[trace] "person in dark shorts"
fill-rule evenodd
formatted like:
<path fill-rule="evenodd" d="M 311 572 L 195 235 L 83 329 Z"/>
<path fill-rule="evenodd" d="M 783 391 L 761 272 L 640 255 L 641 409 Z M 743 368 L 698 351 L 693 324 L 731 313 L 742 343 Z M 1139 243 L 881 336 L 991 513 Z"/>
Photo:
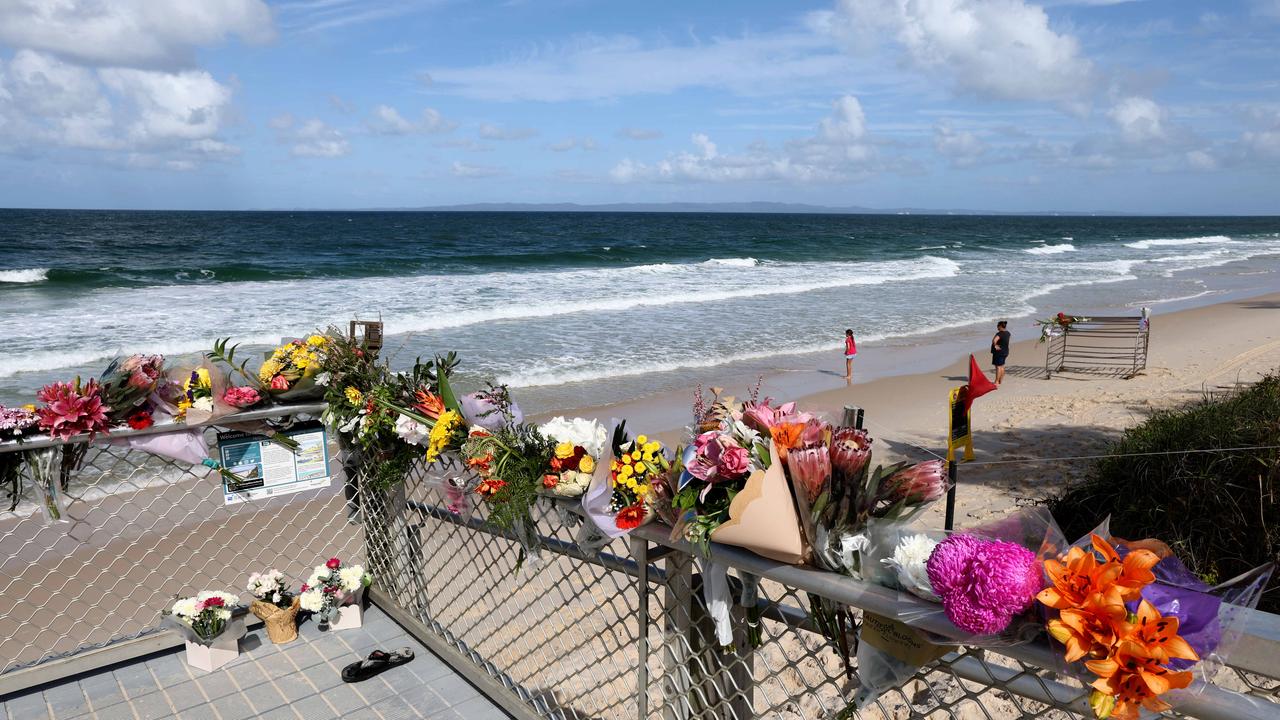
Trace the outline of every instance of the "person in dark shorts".
<path fill-rule="evenodd" d="M 991 346 L 992 362 L 995 369 L 995 385 L 1001 385 L 1005 375 L 1005 365 L 1010 349 L 1011 334 L 1007 329 L 1007 321 L 998 321 L 997 326 L 997 331 L 992 339 Z"/>

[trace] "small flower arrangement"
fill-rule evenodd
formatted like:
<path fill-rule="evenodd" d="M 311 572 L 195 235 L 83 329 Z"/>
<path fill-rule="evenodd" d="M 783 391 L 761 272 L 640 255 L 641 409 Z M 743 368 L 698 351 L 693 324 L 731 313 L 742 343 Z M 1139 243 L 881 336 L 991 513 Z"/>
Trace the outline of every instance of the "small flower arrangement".
<path fill-rule="evenodd" d="M 17 407 L 6 407 L 0 403 L 0 440 L 15 439 L 22 437 L 38 427 L 40 419 L 36 413 L 34 405 L 29 405 Z"/>
<path fill-rule="evenodd" d="M 218 591 L 202 591 L 194 597 L 178 598 L 164 614 L 172 617 L 181 626 L 190 630 L 199 644 L 207 645 L 222 634 L 232 616 L 232 610 L 240 601 L 237 595 Z"/>
<path fill-rule="evenodd" d="M 274 393 L 283 392 L 293 389 L 302 381 L 314 378 L 321 368 L 323 349 L 328 341 L 324 335 L 309 335 L 305 340 L 296 340 L 277 347 L 258 370 L 257 378 L 261 386 Z"/>
<path fill-rule="evenodd" d="M 250 611 L 256 616 L 263 620 L 269 637 L 274 644 L 287 643 L 297 638 L 297 629 L 296 616 L 300 606 L 300 599 L 290 591 L 289 582 L 281 572 L 273 568 L 265 573 L 252 573 L 247 582 L 247 591 L 255 598 L 251 604 Z"/>
<path fill-rule="evenodd" d="M 624 428 L 620 426 L 615 432 L 615 458 L 611 461 L 609 478 L 611 493 L 608 508 L 618 529 L 624 531 L 636 528 L 652 519 L 651 507 L 654 480 L 665 475 L 670 470 L 670 464 L 664 455 L 662 443 L 639 434 L 634 440 L 627 440 Z"/>
<path fill-rule="evenodd" d="M 1033 551 L 1012 542 L 982 538 L 966 533 L 956 533 L 938 543 L 929 556 L 926 569 L 932 592 L 939 597 L 948 618 L 961 630 L 978 635 L 997 635 L 1008 629 L 1014 620 L 1032 606 L 1043 585 L 1040 563 Z"/>
<path fill-rule="evenodd" d="M 111 421 L 107 414 L 110 409 L 105 403 L 98 383 L 94 379 L 82 385 L 77 377 L 74 382 L 55 382 L 45 386 L 37 392 L 37 399 L 44 404 L 38 411 L 40 428 L 48 432 L 52 438 L 65 440 L 82 433 L 90 435 L 91 440 L 98 432 L 107 433 Z"/>
<path fill-rule="evenodd" d="M 248 408 L 259 403 L 262 399 L 262 395 L 257 389 L 247 386 L 231 386 L 225 390 L 222 397 L 222 401 L 228 405 L 240 409 Z"/>
<path fill-rule="evenodd" d="M 1080 316 L 1069 316 L 1064 313 L 1060 312 L 1056 315 L 1047 319 L 1037 319 L 1036 323 L 1040 326 L 1041 334 L 1038 342 L 1042 343 L 1052 337 L 1058 336 L 1069 330 L 1076 323 L 1085 322 L 1089 322 L 1089 318 Z"/>
<path fill-rule="evenodd" d="M 108 415 L 112 423 L 126 422 L 131 429 L 145 429 L 153 424 L 153 410 L 152 397 L 166 382 L 164 375 L 165 358 L 161 355 L 135 354 L 123 359 L 114 359 L 100 377 L 101 393 L 104 401 L 110 408 Z"/>
<path fill-rule="evenodd" d="M 550 464 L 550 472 L 543 476 L 543 487 L 558 496 L 575 497 L 582 495 L 588 488 L 607 439 L 605 427 L 597 421 L 581 418 L 566 419 L 562 417 L 557 417 L 538 428 L 540 432 L 557 443 Z"/>
<path fill-rule="evenodd" d="M 371 578 L 360 565 L 344 566 L 339 558 L 335 557 L 330 559 L 323 565 L 315 567 L 308 581 L 301 586 L 300 603 L 301 609 L 314 613 L 324 627 L 337 620 L 340 609 L 357 601 L 359 592 L 371 584 Z"/>
<path fill-rule="evenodd" d="M 175 419 L 184 420 L 188 412 L 193 409 L 205 412 L 212 412 L 214 408 L 212 381 L 209 370 L 203 366 L 192 371 L 183 381 L 181 385 L 181 393 L 177 402 L 178 414 Z"/>

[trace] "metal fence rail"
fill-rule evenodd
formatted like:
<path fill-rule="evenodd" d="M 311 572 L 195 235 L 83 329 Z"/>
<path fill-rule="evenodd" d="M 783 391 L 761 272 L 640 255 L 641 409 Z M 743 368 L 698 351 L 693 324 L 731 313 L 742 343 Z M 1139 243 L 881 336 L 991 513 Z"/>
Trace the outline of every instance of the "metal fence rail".
<path fill-rule="evenodd" d="M 392 489 L 362 483 L 369 475 L 350 458 L 329 486 L 282 497 L 225 506 L 219 481 L 202 469 L 117 446 L 93 444 L 68 486 L 67 522 L 47 523 L 25 489 L 17 509 L 0 517 L 0 682 L 66 654 L 152 632 L 172 595 L 210 588 L 240 589 L 249 571 L 275 566 L 299 582 L 319 560 L 335 555 L 364 564 L 373 573 L 378 597 L 397 615 L 412 620 L 462 663 L 489 677 L 521 715 L 566 720 L 629 718 L 664 720 L 835 717 L 859 689 L 806 612 L 815 595 L 845 603 L 857 613 L 895 614 L 908 603 L 889 591 L 809 568 L 780 565 L 739 549 L 715 546 L 712 559 L 760 580 L 755 598 L 734 580 L 736 647 L 746 649 L 747 605 L 759 610 L 761 641 L 755 649 L 720 650 L 702 598 L 700 563 L 684 544 L 670 541 L 666 529 L 652 524 L 599 548 L 579 544 L 584 522 L 571 502 L 542 499 L 534 509 L 541 551 L 524 557 L 517 533 L 502 533 L 484 522 L 484 510 L 468 499 L 460 515 L 444 508 L 454 502 L 442 483 L 463 474 L 457 463 L 431 469 L 419 467 Z M 1030 645 L 995 652 L 958 647 L 861 712 L 861 718 L 1075 718 L 1087 713 L 1078 684 L 1055 676 L 1056 658 L 1047 646 Z M 1211 719 L 1279 717 L 1280 618 L 1256 612 L 1242 647 L 1208 690 L 1178 707 L 1189 716 Z M 319 405 L 274 412 L 293 416 L 318 415 Z M 38 443 L 0 446 L 0 453 L 33 449 Z"/>

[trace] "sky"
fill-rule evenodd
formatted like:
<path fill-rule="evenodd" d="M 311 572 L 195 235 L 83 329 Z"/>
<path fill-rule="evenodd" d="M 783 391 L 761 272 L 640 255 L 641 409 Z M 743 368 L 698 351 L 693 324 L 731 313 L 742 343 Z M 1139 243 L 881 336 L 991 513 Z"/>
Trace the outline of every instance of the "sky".
<path fill-rule="evenodd" d="M 840 206 L 1039 211 L 1235 214 L 1280 214 L 1280 0 L 1201 2 L 1098 0 L 895 0 L 626 2 L 575 0 L 450 1 L 446 0 L 0 0 L 0 207 L 205 209 L 390 208 L 481 202 L 573 203 L 778 201 Z"/>

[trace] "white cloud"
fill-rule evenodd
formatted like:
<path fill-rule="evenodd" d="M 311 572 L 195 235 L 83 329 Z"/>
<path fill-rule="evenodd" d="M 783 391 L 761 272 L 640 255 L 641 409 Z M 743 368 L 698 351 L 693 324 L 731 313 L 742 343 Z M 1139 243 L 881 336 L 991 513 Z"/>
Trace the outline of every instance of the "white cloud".
<path fill-rule="evenodd" d="M 620 138 L 635 140 L 652 140 L 661 138 L 663 134 L 661 130 L 648 128 L 642 128 L 629 127 L 620 129 L 616 134 Z"/>
<path fill-rule="evenodd" d="M 479 128 L 479 136 L 484 139 L 495 140 L 516 140 L 525 139 L 536 136 L 538 134 L 537 130 L 530 128 L 509 128 L 489 123 L 482 123 Z"/>
<path fill-rule="evenodd" d="M 953 165 L 962 167 L 971 165 L 978 161 L 987 151 L 987 146 L 972 132 L 953 129 L 950 124 L 943 122 L 934 127 L 934 145 L 936 152 L 948 158 Z"/>
<path fill-rule="evenodd" d="M 1043 9 L 1020 0 L 840 0 L 835 13 L 824 16 L 828 30 L 864 48 L 888 42 L 901 48 L 907 63 L 923 71 L 947 73 L 958 89 L 993 98 L 1077 102 L 1090 92 L 1093 75 L 1093 64 L 1082 55 L 1079 43 L 1073 36 L 1053 30 Z"/>
<path fill-rule="evenodd" d="M 548 149 L 557 152 L 566 152 L 574 149 L 579 148 L 585 151 L 589 151 L 597 149 L 597 142 L 591 137 L 587 136 L 582 138 L 574 137 L 569 137 L 557 142 L 548 145 Z"/>
<path fill-rule="evenodd" d="M 566 43 L 536 47 L 517 57 L 486 65 L 431 68 L 421 74 L 435 92 L 447 92 L 479 100 L 508 102 L 527 100 L 537 101 L 596 100 L 643 94 L 664 94 L 687 88 L 711 88 L 751 96 L 792 91 L 805 84 L 825 88 L 837 87 L 850 71 L 852 61 L 835 47 L 830 39 L 806 28 L 769 34 L 722 38 L 685 45 L 648 44 L 632 36 L 583 36 Z"/>
<path fill-rule="evenodd" d="M 456 161 L 451 164 L 451 172 L 455 177 L 470 178 L 477 178 L 492 177 L 504 174 L 505 171 L 501 168 L 495 166 L 475 165 L 463 163 Z"/>
<path fill-rule="evenodd" d="M 299 158 L 338 158 L 351 152 L 351 145 L 339 129 L 331 128 L 320 119 L 311 119 L 295 127 L 289 127 L 281 139 L 293 146 L 288 151 Z"/>
<path fill-rule="evenodd" d="M 405 118 L 394 108 L 387 105 L 378 105 L 374 109 L 368 124 L 369 129 L 375 133 L 388 135 L 429 134 L 450 132 L 457 127 L 457 123 L 447 120 L 437 111 L 430 108 L 424 109 L 419 120 L 415 122 Z"/>
<path fill-rule="evenodd" d="M 120 68 L 93 70 L 71 64 L 47 54 L 22 48 L 6 66 L 0 61 L 0 83 L 7 101 L 0 107 L 0 145 L 73 148 L 125 153 L 119 160 L 143 167 L 188 167 L 204 160 L 227 159 L 239 154 L 239 149 L 218 138 L 232 99 L 231 90 L 203 71 L 166 72 Z"/>
<path fill-rule="evenodd" d="M 1108 114 L 1126 142 L 1138 144 L 1166 139 L 1164 123 L 1165 112 L 1159 105 L 1149 98 L 1133 96 L 1120 99 Z"/>
<path fill-rule="evenodd" d="M 168 2 L 153 0 L 6 0 L 0 3 L 0 44 L 52 53 L 84 65 L 170 69 L 192 65 L 194 48 L 216 44 L 233 35 L 250 42 L 265 42 L 274 36 L 270 8 L 260 0 L 201 0 L 197 2 Z"/>
<path fill-rule="evenodd" d="M 1188 164 L 1193 168 L 1199 170 L 1212 170 L 1218 168 L 1218 163 L 1215 157 L 1205 150 L 1194 150 L 1186 153 L 1186 159 Z"/>
<path fill-rule="evenodd" d="M 723 153 L 707 134 L 695 133 L 690 138 L 693 149 L 673 153 L 658 162 L 646 163 L 624 158 L 609 173 L 614 182 L 625 183 L 651 181 L 662 182 L 815 181 L 846 181 L 888 166 L 878 160 L 870 137 L 861 105 L 854 96 L 843 96 L 833 103 L 831 114 L 819 121 L 812 136 L 794 140 L 779 148 L 755 142 L 740 153 Z"/>

